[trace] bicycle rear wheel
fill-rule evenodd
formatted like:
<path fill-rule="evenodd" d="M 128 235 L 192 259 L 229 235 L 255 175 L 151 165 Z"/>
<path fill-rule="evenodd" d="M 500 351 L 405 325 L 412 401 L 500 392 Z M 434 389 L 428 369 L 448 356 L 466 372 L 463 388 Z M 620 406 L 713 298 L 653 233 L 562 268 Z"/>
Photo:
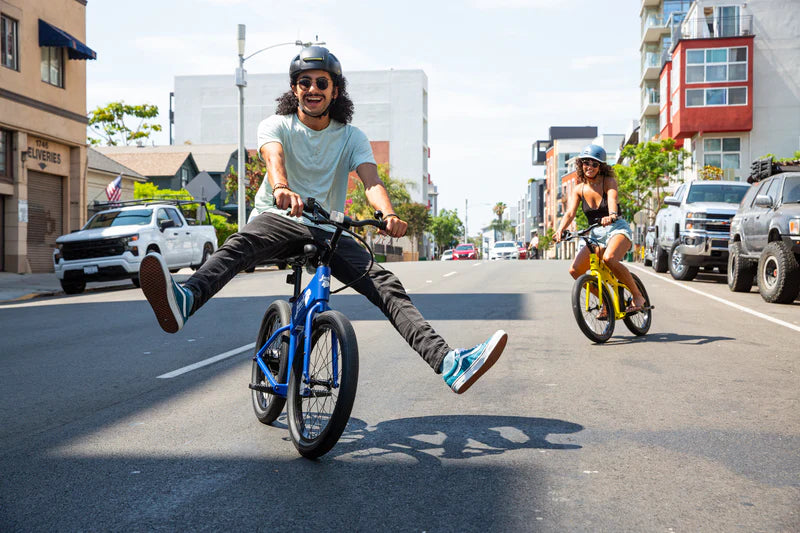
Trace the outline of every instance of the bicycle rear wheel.
<path fill-rule="evenodd" d="M 255 345 L 255 356 L 276 330 L 290 323 L 290 308 L 287 302 L 282 300 L 277 300 L 269 306 L 263 317 Z M 274 339 L 262 356 L 273 377 L 279 383 L 285 383 L 288 372 L 288 359 L 289 335 L 288 331 Z M 287 398 L 255 390 L 251 390 L 252 403 L 256 416 L 260 422 L 269 425 L 281 414 Z M 258 386 L 270 386 L 261 368 L 254 359 L 252 366 L 251 383 Z"/>
<path fill-rule="evenodd" d="M 295 357 L 288 388 L 288 419 L 291 439 L 299 453 L 306 458 L 317 458 L 328 452 L 336 443 L 347 425 L 355 398 L 358 378 L 358 350 L 355 332 L 346 317 L 337 311 L 327 311 L 314 318 L 311 345 L 308 349 L 309 357 L 309 383 L 303 381 L 303 357 Z M 337 368 L 334 375 L 334 360 Z"/>
<path fill-rule="evenodd" d="M 623 320 L 627 328 L 633 333 L 638 336 L 645 335 L 649 330 L 652 323 L 652 310 L 648 309 L 626 316 Z M 620 286 L 620 306 L 624 309 L 633 303 L 633 297 L 630 291 L 627 287 Z M 650 307 L 650 300 L 643 283 L 639 277 L 635 274 L 631 273 L 636 284 L 646 301 L 646 306 Z"/>
<path fill-rule="evenodd" d="M 597 277 L 591 274 L 584 274 L 576 280 L 572 292 L 572 307 L 575 318 L 582 332 L 592 341 L 598 343 L 604 343 L 610 338 L 614 331 L 615 323 L 613 301 L 610 293 L 606 287 L 602 285 L 602 305 L 597 291 Z M 605 318 L 598 318 L 605 307 Z"/>

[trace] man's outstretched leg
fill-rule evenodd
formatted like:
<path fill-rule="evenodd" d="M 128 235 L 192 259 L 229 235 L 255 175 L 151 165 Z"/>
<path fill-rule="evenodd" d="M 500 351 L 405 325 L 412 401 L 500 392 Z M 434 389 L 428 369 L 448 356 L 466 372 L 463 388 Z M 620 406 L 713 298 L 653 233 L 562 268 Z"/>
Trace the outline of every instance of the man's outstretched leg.
<path fill-rule="evenodd" d="M 446 384 L 456 393 L 463 393 L 473 385 L 499 358 L 507 342 L 507 334 L 499 329 L 485 342 L 469 349 L 453 350 L 424 318 L 412 302 L 398 278 L 391 272 L 374 263 L 369 267 L 371 260 L 370 254 L 351 239 L 342 239 L 331 263 L 332 274 L 343 283 L 349 283 L 361 277 L 352 287 L 366 297 L 381 310 L 411 347 L 420 354 L 436 373 L 442 374 Z M 368 276 L 362 276 L 368 268 Z"/>
<path fill-rule="evenodd" d="M 159 323 L 163 330 L 169 333 L 175 333 L 181 329 L 191 313 L 194 301 L 194 297 L 191 290 L 178 284 L 174 281 L 162 256 L 157 253 L 149 253 L 141 260 L 139 276 L 141 287 L 156 316 Z"/>

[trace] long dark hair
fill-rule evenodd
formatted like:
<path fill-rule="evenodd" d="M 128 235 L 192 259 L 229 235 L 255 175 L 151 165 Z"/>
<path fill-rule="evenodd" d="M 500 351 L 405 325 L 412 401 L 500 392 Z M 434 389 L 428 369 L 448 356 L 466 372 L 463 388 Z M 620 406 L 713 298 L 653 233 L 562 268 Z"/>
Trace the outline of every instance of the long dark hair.
<path fill-rule="evenodd" d="M 597 177 L 610 177 L 616 179 L 616 175 L 613 167 L 604 162 L 600 162 L 600 165 Z M 578 159 L 576 167 L 577 178 L 579 183 L 586 183 L 589 181 L 586 177 L 583 171 L 583 167 L 580 159 Z"/>
<path fill-rule="evenodd" d="M 338 88 L 338 96 L 332 100 L 329 109 L 329 115 L 332 119 L 347 125 L 351 121 L 354 110 L 354 105 L 346 90 L 347 84 L 346 78 L 341 75 L 331 74 L 334 86 Z M 277 103 L 276 114 L 283 115 L 290 115 L 296 113 L 299 105 L 299 101 L 291 89 L 276 99 Z M 296 85 L 297 76 L 291 80 L 291 86 Z"/>

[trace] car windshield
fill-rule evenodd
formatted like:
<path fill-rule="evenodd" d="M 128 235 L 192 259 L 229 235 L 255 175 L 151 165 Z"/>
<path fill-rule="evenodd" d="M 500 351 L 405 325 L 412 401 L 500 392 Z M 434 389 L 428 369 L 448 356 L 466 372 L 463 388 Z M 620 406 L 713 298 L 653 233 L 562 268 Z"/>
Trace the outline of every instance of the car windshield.
<path fill-rule="evenodd" d="M 795 176 L 788 176 L 785 180 L 783 194 L 783 203 L 800 203 L 800 174 Z"/>
<path fill-rule="evenodd" d="M 497 242 L 495 245 L 496 248 L 513 247 L 515 247 L 515 244 L 511 242 Z"/>
<path fill-rule="evenodd" d="M 473 245 L 469 244 L 463 244 L 465 245 L 461 245 L 457 246 L 456 250 L 463 251 L 468 250 L 470 251 L 474 249 Z"/>
<path fill-rule="evenodd" d="M 84 229 L 90 229 L 129 225 L 148 225 L 152 216 L 152 209 L 137 209 L 139 210 L 115 211 L 111 211 L 99 213 L 90 219 L 84 227 Z"/>
<path fill-rule="evenodd" d="M 687 199 L 687 203 L 712 202 L 720 202 L 725 203 L 738 204 L 749 189 L 746 185 L 739 186 L 735 185 L 722 185 L 710 183 L 711 184 L 701 184 L 692 186 Z"/>

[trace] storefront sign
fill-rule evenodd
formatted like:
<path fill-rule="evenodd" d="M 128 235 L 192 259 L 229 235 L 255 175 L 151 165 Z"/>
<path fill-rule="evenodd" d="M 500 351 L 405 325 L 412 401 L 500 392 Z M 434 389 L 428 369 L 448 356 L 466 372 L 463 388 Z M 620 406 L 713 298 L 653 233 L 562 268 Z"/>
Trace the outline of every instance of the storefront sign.
<path fill-rule="evenodd" d="M 69 148 L 65 145 L 31 136 L 28 136 L 28 143 L 26 163 L 26 168 L 51 173 L 62 175 L 68 174 L 69 168 Z"/>

